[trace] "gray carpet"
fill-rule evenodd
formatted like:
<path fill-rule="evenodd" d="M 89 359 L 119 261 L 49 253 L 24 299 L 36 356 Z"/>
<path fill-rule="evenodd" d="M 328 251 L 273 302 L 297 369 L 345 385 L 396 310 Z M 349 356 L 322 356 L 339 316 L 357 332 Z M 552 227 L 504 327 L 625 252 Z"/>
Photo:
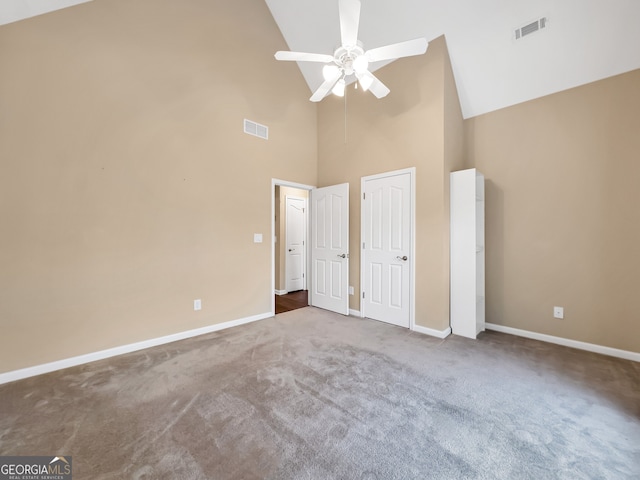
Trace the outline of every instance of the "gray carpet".
<path fill-rule="evenodd" d="M 374 321 L 343 317 L 306 307 L 267 320 L 75 368 L 0 386 L 0 455 L 73 455 L 74 479 L 532 479 L 640 479 L 640 364 L 492 332 L 483 333 L 476 342 L 453 336 L 443 341 Z"/>

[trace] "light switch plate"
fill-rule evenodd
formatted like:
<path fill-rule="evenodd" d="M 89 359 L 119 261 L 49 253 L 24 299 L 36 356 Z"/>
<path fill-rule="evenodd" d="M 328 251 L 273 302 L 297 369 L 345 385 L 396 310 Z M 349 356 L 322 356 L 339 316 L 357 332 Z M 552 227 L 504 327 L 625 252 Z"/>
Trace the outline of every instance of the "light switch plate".
<path fill-rule="evenodd" d="M 263 242 L 263 238 L 262 234 L 258 233 L 254 234 L 254 243 L 261 243 Z"/>

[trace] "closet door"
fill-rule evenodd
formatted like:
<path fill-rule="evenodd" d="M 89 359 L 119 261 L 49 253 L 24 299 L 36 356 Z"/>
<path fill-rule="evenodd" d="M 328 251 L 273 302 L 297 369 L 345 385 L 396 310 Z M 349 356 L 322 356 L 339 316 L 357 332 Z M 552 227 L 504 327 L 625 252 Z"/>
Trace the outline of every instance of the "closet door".
<path fill-rule="evenodd" d="M 411 293 L 412 243 L 411 206 L 411 173 L 403 173 L 363 179 L 362 226 L 362 238 L 363 286 L 362 310 L 365 317 L 409 328 L 411 311 L 410 305 Z"/>

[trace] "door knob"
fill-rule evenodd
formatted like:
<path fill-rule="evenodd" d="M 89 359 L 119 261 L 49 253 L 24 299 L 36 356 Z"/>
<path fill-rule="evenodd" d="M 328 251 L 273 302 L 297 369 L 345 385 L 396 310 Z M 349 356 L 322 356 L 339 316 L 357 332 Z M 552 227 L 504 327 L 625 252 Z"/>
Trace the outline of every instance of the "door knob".
<path fill-rule="evenodd" d="M 288 249 L 289 252 L 293 251 L 293 249 Z"/>
<path fill-rule="evenodd" d="M 406 261 L 408 260 L 408 258 L 406 255 L 401 257 L 399 256 L 395 257 L 399 260 Z"/>
<path fill-rule="evenodd" d="M 346 254 L 338 254 L 337 256 L 344 259 L 345 257 L 346 259 Z"/>

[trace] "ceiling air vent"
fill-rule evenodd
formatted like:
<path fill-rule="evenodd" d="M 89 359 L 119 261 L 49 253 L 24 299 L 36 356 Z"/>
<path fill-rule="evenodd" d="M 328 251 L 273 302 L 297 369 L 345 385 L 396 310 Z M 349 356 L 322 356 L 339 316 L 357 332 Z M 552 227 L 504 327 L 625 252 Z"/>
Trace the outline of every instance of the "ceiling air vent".
<path fill-rule="evenodd" d="M 244 133 L 245 133 L 262 138 L 268 141 L 268 127 L 246 119 L 244 119 Z"/>
<path fill-rule="evenodd" d="M 526 36 L 536 32 L 547 27 L 547 18 L 542 16 L 542 18 L 515 29 L 515 39 L 517 40 L 525 37 Z"/>

